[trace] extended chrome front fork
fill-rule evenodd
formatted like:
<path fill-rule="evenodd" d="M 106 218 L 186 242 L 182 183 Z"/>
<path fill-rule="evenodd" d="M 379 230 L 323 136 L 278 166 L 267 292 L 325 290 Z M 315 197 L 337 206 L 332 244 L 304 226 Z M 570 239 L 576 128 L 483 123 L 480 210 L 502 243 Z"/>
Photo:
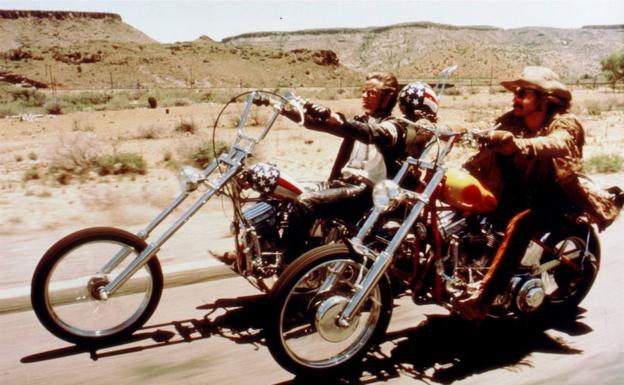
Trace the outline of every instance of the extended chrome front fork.
<path fill-rule="evenodd" d="M 187 210 L 182 214 L 180 218 L 161 235 L 155 242 L 151 243 L 117 276 L 108 284 L 99 288 L 96 296 L 105 301 L 112 295 L 152 258 L 164 243 L 180 229 L 208 200 L 222 189 L 240 170 L 246 157 L 250 155 L 255 147 L 266 135 L 278 117 L 285 103 L 283 101 L 273 106 L 274 110 L 265 127 L 258 137 L 246 135 L 243 131 L 251 106 L 258 93 L 254 91 L 249 95 L 237 128 L 237 139 L 228 153 L 220 156 L 201 172 L 201 182 L 208 186 L 208 190 Z M 189 195 L 189 191 L 184 191 L 145 228 L 136 235 L 142 239 L 146 239 L 152 231 L 184 201 Z M 104 276 L 111 273 L 131 252 L 130 248 L 125 247 L 115 254 L 107 264 L 102 267 L 96 276 Z M 227 170 L 218 177 L 212 180 L 207 180 L 221 165 L 225 166 Z"/>
<path fill-rule="evenodd" d="M 398 230 L 385 250 L 379 253 L 356 293 L 345 307 L 337 321 L 338 325 L 342 327 L 347 327 L 352 319 L 354 315 L 358 313 L 365 300 L 371 293 L 374 288 L 379 282 L 392 262 L 393 256 L 397 249 L 403 241 L 429 201 L 431 197 L 444 177 L 445 169 L 438 166 L 435 171 L 431 179 L 422 193 L 417 195 L 418 200 L 408 216 Z M 359 253 L 365 255 L 375 254 L 363 244 L 361 236 L 366 232 L 362 231 L 350 241 L 354 250 Z"/>

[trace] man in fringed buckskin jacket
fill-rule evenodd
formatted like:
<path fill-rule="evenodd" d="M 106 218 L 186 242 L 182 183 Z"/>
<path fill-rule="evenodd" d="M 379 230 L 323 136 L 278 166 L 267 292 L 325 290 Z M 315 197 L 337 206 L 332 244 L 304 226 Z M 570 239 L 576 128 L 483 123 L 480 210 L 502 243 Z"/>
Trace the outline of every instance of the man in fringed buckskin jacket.
<path fill-rule="evenodd" d="M 597 189 L 582 173 L 583 166 L 582 153 L 585 140 L 583 127 L 577 118 L 569 112 L 572 96 L 570 92 L 553 71 L 544 67 L 529 66 L 525 68 L 519 79 L 500 83 L 507 89 L 513 92 L 513 110 L 502 115 L 497 121 L 501 126 L 487 135 L 485 141 L 489 147 L 468 160 L 464 167 L 491 189 L 499 199 L 497 214 L 505 221 L 514 220 L 521 224 L 512 234 L 505 234 L 505 246 L 499 249 L 477 295 L 456 303 L 456 308 L 468 318 L 477 320 L 485 317 L 492 301 L 504 289 L 525 251 L 533 229 L 551 221 L 560 219 L 564 213 L 571 214 L 579 221 L 595 223 L 601 231 L 612 223 L 620 212 L 624 199 L 621 188 L 615 187 L 605 190 Z"/>

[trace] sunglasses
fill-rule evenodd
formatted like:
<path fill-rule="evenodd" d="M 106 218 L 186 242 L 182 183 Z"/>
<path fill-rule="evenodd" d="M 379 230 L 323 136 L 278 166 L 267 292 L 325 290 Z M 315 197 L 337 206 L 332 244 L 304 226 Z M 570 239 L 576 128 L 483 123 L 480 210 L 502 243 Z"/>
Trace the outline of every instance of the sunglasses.
<path fill-rule="evenodd" d="M 518 88 L 513 91 L 514 96 L 521 99 L 525 97 L 526 97 L 529 92 L 534 93 L 536 93 L 536 91 L 532 89 L 520 88 Z"/>

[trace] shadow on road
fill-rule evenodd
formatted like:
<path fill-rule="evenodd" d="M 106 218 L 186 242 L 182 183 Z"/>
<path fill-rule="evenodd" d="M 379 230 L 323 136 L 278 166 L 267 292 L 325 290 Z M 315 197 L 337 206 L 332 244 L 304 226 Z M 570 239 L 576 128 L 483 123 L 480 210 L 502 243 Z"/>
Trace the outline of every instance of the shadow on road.
<path fill-rule="evenodd" d="M 201 305 L 196 308 L 209 311 L 202 319 L 189 319 L 172 321 L 168 323 L 148 325 L 137 332 L 129 339 L 116 344 L 91 347 L 71 346 L 26 356 L 21 359 L 21 363 L 30 363 L 61 358 L 68 356 L 86 353 L 90 354 L 91 359 L 95 360 L 106 357 L 120 355 L 182 343 L 189 343 L 194 341 L 217 336 L 229 339 L 238 343 L 253 344 L 259 344 L 263 338 L 262 331 L 267 298 L 263 293 L 259 295 L 247 296 L 228 299 L 220 299 L 210 304 Z"/>
<path fill-rule="evenodd" d="M 535 352 L 558 354 L 578 354 L 582 351 L 569 346 L 563 337 L 554 337 L 548 334 L 546 330 L 556 330 L 572 336 L 589 333 L 593 329 L 581 322 L 583 310 L 576 314 L 556 317 L 551 315 L 541 321 L 526 322 L 509 319 L 489 319 L 476 326 L 454 316 L 438 315 L 428 316 L 426 321 L 415 327 L 387 334 L 382 349 L 369 353 L 357 370 L 332 381 L 327 384 L 364 384 L 381 382 L 401 376 L 408 376 L 426 383 L 433 381 L 437 383 L 449 384 L 475 374 L 501 368 L 511 371 L 518 371 L 524 366 L 532 366 L 528 355 Z M 293 385 L 312 383 L 304 378 L 296 378 L 280 385 Z"/>
<path fill-rule="evenodd" d="M 553 336 L 546 331 L 555 330 L 571 336 L 589 333 L 593 329 L 581 322 L 584 309 L 577 313 L 564 315 L 548 315 L 530 323 L 512 319 L 488 319 L 476 326 L 454 316 L 440 315 L 431 315 L 420 324 L 410 328 L 387 334 L 381 349 L 368 353 L 356 372 L 350 373 L 326 383 L 349 384 L 373 383 L 401 376 L 409 376 L 418 380 L 448 384 L 472 375 L 500 368 L 514 371 L 531 364 L 527 356 L 534 352 L 558 354 L 580 354 L 580 350 L 569 347 L 564 338 Z M 207 312 L 203 318 L 174 321 L 168 323 L 149 325 L 133 335 L 131 339 L 114 345 L 87 348 L 72 346 L 31 355 L 20 359 L 23 364 L 88 353 L 93 360 L 181 343 L 186 343 L 217 336 L 239 343 L 257 345 L 264 344 L 262 329 L 267 306 L 267 296 L 263 294 L 220 300 L 196 307 Z M 295 378 L 282 384 L 307 384 L 306 379 Z"/>

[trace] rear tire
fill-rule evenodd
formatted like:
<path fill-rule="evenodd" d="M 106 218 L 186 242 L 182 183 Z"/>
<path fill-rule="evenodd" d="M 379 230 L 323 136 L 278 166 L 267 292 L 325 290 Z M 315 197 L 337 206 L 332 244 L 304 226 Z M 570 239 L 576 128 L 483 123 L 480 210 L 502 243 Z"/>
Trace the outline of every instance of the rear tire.
<path fill-rule="evenodd" d="M 132 234 L 122 230 L 108 227 L 87 228 L 71 234 L 56 242 L 44 255 L 35 269 L 31 286 L 31 300 L 34 311 L 44 327 L 56 336 L 66 341 L 85 346 L 105 345 L 119 341 L 128 337 L 148 320 L 158 305 L 163 290 L 163 278 L 160 263 L 155 256 L 112 296 L 106 300 L 97 299 L 97 289 L 109 283 L 132 259 L 143 251 L 147 245 L 143 240 Z M 122 248 L 129 248 L 131 252 L 118 267 L 109 274 L 103 275 L 97 272 Z"/>
<path fill-rule="evenodd" d="M 562 234 L 556 235 L 547 241 L 548 245 L 554 248 L 554 258 L 561 256 L 571 256 L 577 253 L 582 253 L 579 257 L 570 260 L 574 267 L 562 264 L 549 271 L 542 273 L 542 279 L 546 287 L 547 311 L 574 311 L 589 292 L 597 275 L 600 265 L 600 247 L 597 235 L 590 226 L 579 226 L 565 230 Z M 586 248 L 588 254 L 582 256 Z M 586 244 L 589 238 L 589 246 Z"/>
<path fill-rule="evenodd" d="M 304 254 L 292 263 L 283 273 L 270 295 L 268 323 L 265 329 L 267 344 L 272 355 L 281 366 L 294 374 L 318 377 L 326 377 L 351 368 L 361 360 L 373 344 L 377 343 L 384 334 L 388 326 L 392 311 L 392 296 L 388 280 L 384 277 L 374 289 L 366 300 L 359 314 L 354 317 L 347 328 L 338 327 L 334 321 L 347 302 L 355 292 L 354 285 L 361 262 L 359 256 L 354 256 L 343 243 L 320 246 Z M 336 280 L 328 287 L 321 288 L 335 272 Z"/>

